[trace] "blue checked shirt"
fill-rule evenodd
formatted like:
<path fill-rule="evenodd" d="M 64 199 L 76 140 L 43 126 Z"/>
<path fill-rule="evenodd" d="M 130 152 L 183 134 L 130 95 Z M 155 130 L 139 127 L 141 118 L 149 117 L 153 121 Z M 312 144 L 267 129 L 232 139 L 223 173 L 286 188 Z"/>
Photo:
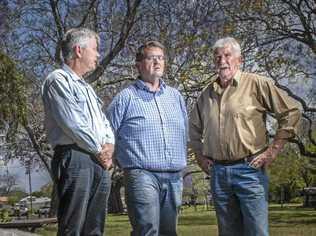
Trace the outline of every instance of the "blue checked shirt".
<path fill-rule="evenodd" d="M 99 153 L 102 150 L 101 145 L 108 143 L 114 144 L 114 135 L 108 121 L 102 111 L 102 102 L 97 96 L 91 86 L 76 74 L 65 64 L 62 69 L 56 70 L 49 74 L 44 83 L 42 89 L 42 96 L 44 104 L 45 114 L 45 127 L 47 131 L 48 140 L 54 148 L 57 145 L 76 144 L 80 147 L 88 152 L 95 154 Z"/>
<path fill-rule="evenodd" d="M 184 100 L 177 90 L 168 86 L 160 79 L 160 90 L 155 92 L 151 92 L 144 82 L 139 79 L 133 84 L 121 91 L 113 100 L 106 112 L 108 118 L 113 127 L 116 138 L 116 157 L 120 166 L 124 169 L 138 168 L 155 171 L 177 171 L 181 170 L 186 166 L 187 146 L 187 115 Z"/>

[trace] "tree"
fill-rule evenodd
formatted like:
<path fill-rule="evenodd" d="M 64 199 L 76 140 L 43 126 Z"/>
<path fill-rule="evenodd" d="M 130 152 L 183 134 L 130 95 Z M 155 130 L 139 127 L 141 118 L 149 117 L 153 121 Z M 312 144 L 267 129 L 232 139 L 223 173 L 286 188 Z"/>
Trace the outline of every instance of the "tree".
<path fill-rule="evenodd" d="M 303 188 L 313 186 L 316 182 L 316 168 L 314 163 L 314 159 L 309 159 L 308 157 L 302 156 L 293 144 L 291 145 L 287 145 L 286 147 L 278 157 L 268 169 L 270 176 L 270 192 L 272 196 L 272 200 L 276 200 L 280 202 L 290 202 L 293 198 L 301 195 Z"/>
<path fill-rule="evenodd" d="M 0 114 L 0 129 L 8 131 L 6 136 L 9 140 L 12 136 L 9 134 L 16 132 L 16 129 L 19 123 L 24 123 L 26 118 L 26 107 L 25 86 L 25 82 L 24 78 L 18 71 L 14 62 L 6 55 L 0 51 Z"/>
<path fill-rule="evenodd" d="M 300 169 L 302 168 L 304 159 L 297 157 L 296 153 L 289 151 L 285 151 L 280 155 L 278 157 L 269 168 L 270 180 L 270 193 L 272 197 L 271 201 L 277 201 L 280 203 L 289 202 L 293 197 L 297 197 L 299 195 L 299 191 L 303 188 L 303 182 L 300 175 Z"/>
<path fill-rule="evenodd" d="M 27 196 L 28 196 L 28 194 L 22 190 L 18 188 L 15 188 L 17 189 L 13 189 L 8 195 L 9 199 L 9 204 L 13 206 L 16 203 L 23 198 Z"/>
<path fill-rule="evenodd" d="M 0 175 L 0 196 L 4 196 L 9 194 L 14 186 L 16 186 L 16 176 L 9 173 L 8 168 L 5 172 Z"/>

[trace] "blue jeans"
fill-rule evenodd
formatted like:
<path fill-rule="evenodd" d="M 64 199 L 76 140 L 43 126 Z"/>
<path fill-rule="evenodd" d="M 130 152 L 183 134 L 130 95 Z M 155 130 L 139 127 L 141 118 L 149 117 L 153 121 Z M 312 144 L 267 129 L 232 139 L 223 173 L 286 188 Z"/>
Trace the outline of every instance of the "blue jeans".
<path fill-rule="evenodd" d="M 57 188 L 59 203 L 57 219 L 58 217 L 58 231 L 57 235 L 62 236 L 99 236 L 103 235 L 108 198 L 110 192 L 111 182 L 109 173 L 102 168 L 93 155 L 90 155 L 77 149 L 69 148 L 59 148 L 55 150 L 54 157 L 52 161 L 52 170 Z"/>
<path fill-rule="evenodd" d="M 126 200 L 129 218 L 132 226 L 131 236 L 160 236 L 164 235 L 173 236 L 177 235 L 176 231 L 178 215 L 182 201 L 182 195 L 183 185 L 182 172 L 154 172 L 141 169 L 124 170 L 126 189 Z"/>
<path fill-rule="evenodd" d="M 269 236 L 268 227 L 268 178 L 263 169 L 256 170 L 246 162 L 238 164 L 228 165 L 214 164 L 211 169 L 211 188 L 218 224 L 219 235 L 222 236 Z"/>

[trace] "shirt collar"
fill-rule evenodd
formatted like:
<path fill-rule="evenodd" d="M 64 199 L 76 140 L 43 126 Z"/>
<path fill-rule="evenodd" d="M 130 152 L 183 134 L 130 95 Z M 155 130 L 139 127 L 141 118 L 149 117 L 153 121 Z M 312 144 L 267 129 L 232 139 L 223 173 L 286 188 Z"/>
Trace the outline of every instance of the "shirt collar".
<path fill-rule="evenodd" d="M 234 76 L 232 80 L 232 86 L 237 87 L 240 83 L 241 76 L 241 72 L 239 69 Z M 221 88 L 220 86 L 219 77 L 217 77 L 212 84 L 212 85 L 215 90 Z"/>
<path fill-rule="evenodd" d="M 241 76 L 241 72 L 239 69 L 234 76 L 233 79 L 233 84 L 234 86 L 238 86 L 240 83 Z"/>
<path fill-rule="evenodd" d="M 159 90 L 154 92 L 149 89 L 149 88 L 143 80 L 139 77 L 138 78 L 136 81 L 135 85 L 140 89 L 153 93 L 163 91 L 166 87 L 166 86 L 165 82 L 161 79 L 159 79 Z"/>
<path fill-rule="evenodd" d="M 83 81 L 85 81 L 81 78 L 83 77 L 78 76 L 67 64 L 63 64 L 62 67 L 62 69 L 66 71 L 67 73 L 71 74 L 71 78 L 76 81 L 78 80 Z"/>

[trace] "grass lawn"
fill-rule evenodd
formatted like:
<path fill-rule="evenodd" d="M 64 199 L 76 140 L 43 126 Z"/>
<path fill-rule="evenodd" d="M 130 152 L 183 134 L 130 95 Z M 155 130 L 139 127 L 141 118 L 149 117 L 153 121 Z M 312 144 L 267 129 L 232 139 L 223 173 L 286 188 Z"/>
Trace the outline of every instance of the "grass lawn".
<path fill-rule="evenodd" d="M 298 205 L 290 205 L 285 205 L 282 209 L 280 205 L 270 205 L 269 209 L 270 211 L 269 217 L 270 225 L 270 236 L 309 236 L 316 235 L 316 210 L 311 208 L 303 208 Z M 178 231 L 179 236 L 208 236 L 217 235 L 217 230 L 215 213 L 213 209 L 207 210 L 200 206 L 196 210 L 192 207 L 184 207 L 179 220 L 179 226 Z M 131 227 L 130 227 L 127 215 L 111 215 L 107 219 L 107 236 L 120 236 L 129 235 Z M 55 235 L 56 230 L 56 226 L 48 227 L 42 230 L 37 231 L 38 234 L 48 236 Z"/>

